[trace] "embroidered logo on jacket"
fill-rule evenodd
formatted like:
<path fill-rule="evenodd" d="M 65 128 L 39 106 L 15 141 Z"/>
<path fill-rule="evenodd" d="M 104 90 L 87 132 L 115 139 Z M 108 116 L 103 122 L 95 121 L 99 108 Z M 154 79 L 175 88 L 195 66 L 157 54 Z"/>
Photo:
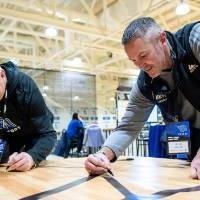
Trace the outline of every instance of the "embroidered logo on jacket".
<path fill-rule="evenodd" d="M 21 130 L 20 126 L 17 125 L 13 123 L 10 119 L 6 118 L 4 118 L 0 117 L 0 130 L 11 133 L 18 131 L 20 128 Z"/>
<path fill-rule="evenodd" d="M 167 95 L 163 94 L 157 94 L 159 95 L 155 95 L 156 101 L 159 103 L 161 103 L 167 100 Z"/>
<path fill-rule="evenodd" d="M 195 64 L 193 65 L 188 65 L 188 66 L 190 73 L 193 73 L 198 67 L 199 66 Z"/>

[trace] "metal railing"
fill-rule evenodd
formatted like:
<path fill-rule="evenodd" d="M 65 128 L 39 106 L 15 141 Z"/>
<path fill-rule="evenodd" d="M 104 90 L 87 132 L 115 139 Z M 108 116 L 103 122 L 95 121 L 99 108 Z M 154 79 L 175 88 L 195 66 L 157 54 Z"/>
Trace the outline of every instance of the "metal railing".
<path fill-rule="evenodd" d="M 142 130 L 139 134 L 137 138 L 129 145 L 123 153 L 122 155 L 127 156 L 148 156 L 148 135 L 146 131 Z M 103 129 L 103 133 L 106 140 L 112 132 L 112 129 Z"/>

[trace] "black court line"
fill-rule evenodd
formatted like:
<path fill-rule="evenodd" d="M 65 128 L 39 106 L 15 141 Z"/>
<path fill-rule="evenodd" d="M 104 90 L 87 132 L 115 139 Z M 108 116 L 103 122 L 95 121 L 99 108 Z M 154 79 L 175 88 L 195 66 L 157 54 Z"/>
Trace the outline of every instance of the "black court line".
<path fill-rule="evenodd" d="M 109 177 L 104 177 L 104 179 L 105 179 L 116 189 L 122 194 L 125 196 L 125 200 L 143 200 L 160 199 L 160 196 L 155 194 L 156 195 L 151 196 L 153 195 L 147 196 L 143 196 L 137 195 L 133 193 L 130 191 L 125 187 L 118 181 L 112 177 L 111 176 Z"/>
<path fill-rule="evenodd" d="M 89 177 L 85 177 L 74 181 L 64 185 L 58 187 L 53 189 L 38 193 L 32 195 L 19 199 L 20 200 L 34 200 L 46 197 L 53 194 L 61 192 L 65 190 L 67 190 L 83 183 L 89 181 L 94 178 L 96 177 L 94 176 L 95 177 L 90 176 Z"/>
<path fill-rule="evenodd" d="M 153 194 L 144 196 L 135 194 L 130 191 L 112 176 L 103 176 L 103 178 L 107 181 L 116 189 L 122 194 L 125 196 L 124 200 L 155 200 L 164 198 L 175 194 L 181 192 L 189 192 L 200 191 L 200 185 L 192 187 L 185 188 L 179 189 L 169 190 L 165 190 L 154 193 Z M 53 189 L 38 193 L 19 199 L 20 200 L 34 200 L 46 197 L 50 195 L 64 191 L 72 188 L 97 177 L 98 176 L 89 176 L 74 181 L 64 185 L 58 187 Z"/>
<path fill-rule="evenodd" d="M 153 195 L 160 195 L 162 198 L 173 195 L 174 194 L 181 192 L 191 192 L 200 191 L 200 185 L 192 187 L 191 187 L 179 189 L 170 190 L 166 190 L 154 193 Z"/>
<path fill-rule="evenodd" d="M 110 184 L 122 194 L 125 196 L 124 200 L 155 200 L 164 198 L 175 194 L 181 192 L 189 192 L 200 191 L 200 185 L 192 187 L 185 188 L 179 189 L 169 190 L 165 190 L 154 193 L 151 195 L 145 196 L 137 195 L 128 190 L 127 188 L 123 186 L 120 182 L 113 178 L 114 177 L 108 176 L 110 177 L 104 177 Z"/>

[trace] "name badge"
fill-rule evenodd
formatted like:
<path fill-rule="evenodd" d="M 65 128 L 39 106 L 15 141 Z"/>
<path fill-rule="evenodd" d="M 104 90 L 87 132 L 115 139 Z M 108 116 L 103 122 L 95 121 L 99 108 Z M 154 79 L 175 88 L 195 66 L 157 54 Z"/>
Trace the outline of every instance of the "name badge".
<path fill-rule="evenodd" d="M 189 122 L 187 121 L 184 121 L 180 122 L 171 123 L 168 125 L 166 125 L 166 129 L 167 141 L 167 146 L 168 154 L 175 154 L 184 153 L 189 154 L 190 152 L 190 133 Z"/>
<path fill-rule="evenodd" d="M 6 146 L 6 142 L 4 140 L 0 139 L 0 163 L 2 163 L 3 158 L 5 151 Z"/>

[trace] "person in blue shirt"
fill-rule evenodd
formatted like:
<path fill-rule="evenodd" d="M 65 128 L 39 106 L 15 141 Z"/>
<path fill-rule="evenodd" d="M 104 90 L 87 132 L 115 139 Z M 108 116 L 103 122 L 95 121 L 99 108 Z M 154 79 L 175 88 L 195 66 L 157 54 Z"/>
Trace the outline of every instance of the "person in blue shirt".
<path fill-rule="evenodd" d="M 66 146 L 65 153 L 64 157 L 67 158 L 69 156 L 70 148 L 72 144 L 72 142 L 76 143 L 77 149 L 77 153 L 80 153 L 82 146 L 84 133 L 84 129 L 83 124 L 79 118 L 78 115 L 78 113 L 73 113 L 72 119 L 69 124 L 66 133 Z"/>

